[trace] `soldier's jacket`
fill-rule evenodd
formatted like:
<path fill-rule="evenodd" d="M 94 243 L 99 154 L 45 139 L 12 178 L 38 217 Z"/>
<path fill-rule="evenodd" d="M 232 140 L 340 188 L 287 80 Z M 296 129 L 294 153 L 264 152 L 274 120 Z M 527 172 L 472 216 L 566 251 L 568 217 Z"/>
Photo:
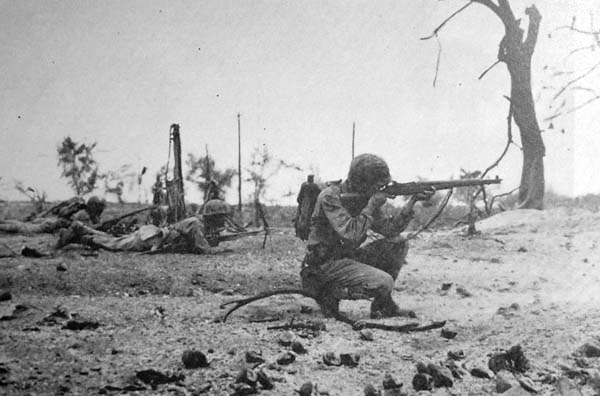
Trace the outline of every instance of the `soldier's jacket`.
<path fill-rule="evenodd" d="M 352 251 L 360 246 L 367 239 L 367 231 L 372 230 L 386 237 L 390 237 L 399 234 L 407 225 L 410 218 L 405 219 L 382 215 L 381 210 L 372 211 L 367 209 L 368 198 L 361 198 L 342 201 L 341 193 L 349 192 L 346 182 L 338 182 L 328 186 L 319 194 L 311 220 L 311 229 L 307 245 L 310 251 L 318 251 L 318 255 L 326 255 L 321 259 L 328 258 L 345 257 L 350 256 Z"/>

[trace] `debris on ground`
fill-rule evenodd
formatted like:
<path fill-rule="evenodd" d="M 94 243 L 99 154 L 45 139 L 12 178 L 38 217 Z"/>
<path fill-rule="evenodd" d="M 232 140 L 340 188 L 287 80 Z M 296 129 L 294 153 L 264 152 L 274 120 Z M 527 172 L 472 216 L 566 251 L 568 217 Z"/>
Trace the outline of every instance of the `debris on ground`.
<path fill-rule="evenodd" d="M 452 339 L 456 337 L 458 333 L 455 331 L 442 328 L 441 331 L 441 336 L 444 338 L 448 339 Z"/>
<path fill-rule="evenodd" d="M 168 375 L 156 370 L 152 369 L 148 369 L 146 370 L 138 371 L 135 375 L 137 379 L 138 379 L 144 383 L 150 385 L 154 390 L 158 385 L 177 382 L 185 379 L 185 374 L 176 374 Z"/>
<path fill-rule="evenodd" d="M 70 320 L 61 328 L 63 329 L 76 331 L 85 330 L 93 330 L 97 329 L 100 325 L 99 322 L 88 320 Z"/>
<path fill-rule="evenodd" d="M 489 359 L 488 366 L 494 373 L 496 373 L 502 370 L 507 370 L 513 372 L 525 373 L 529 368 L 529 360 L 526 358 L 520 345 L 515 345 L 505 352 L 496 353 Z"/>
<path fill-rule="evenodd" d="M 209 366 L 206 356 L 202 352 L 195 350 L 187 350 L 183 352 L 182 359 L 183 364 L 186 369 L 191 369 L 207 367 Z"/>

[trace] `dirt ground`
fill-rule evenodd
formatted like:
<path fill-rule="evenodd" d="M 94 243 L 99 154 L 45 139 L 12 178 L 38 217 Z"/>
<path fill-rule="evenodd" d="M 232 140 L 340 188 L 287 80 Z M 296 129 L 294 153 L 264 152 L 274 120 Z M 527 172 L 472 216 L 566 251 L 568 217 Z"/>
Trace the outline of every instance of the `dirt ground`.
<path fill-rule="evenodd" d="M 373 341 L 364 340 L 349 325 L 323 318 L 315 301 L 294 294 L 258 301 L 235 312 L 224 324 L 216 320 L 224 313 L 219 304 L 263 290 L 298 286 L 303 244 L 293 236 L 292 229 L 277 229 L 262 250 L 262 236 L 220 244 L 216 255 L 145 255 L 86 251 L 79 247 L 52 254 L 55 237 L 0 236 L 0 242 L 18 252 L 24 246 L 52 253 L 42 258 L 0 258 L 0 291 L 10 291 L 12 299 L 0 302 L 0 394 L 15 395 L 103 394 L 176 395 L 230 395 L 241 368 L 258 364 L 246 363 L 245 352 L 256 351 L 266 361 L 258 366 L 274 383 L 273 389 L 255 388 L 259 395 L 295 395 L 305 381 L 316 384 L 321 395 L 360 396 L 368 383 L 381 391 L 384 375 L 391 374 L 408 394 L 415 394 L 412 383 L 417 361 L 445 362 L 449 351 L 464 351 L 465 359 L 457 362 L 467 368 L 486 368 L 491 354 L 520 344 L 531 366 L 524 375 L 541 394 L 557 394 L 555 380 L 566 377 L 586 395 L 594 395 L 600 358 L 582 356 L 581 345 L 600 345 L 600 251 L 600 214 L 559 208 L 541 212 L 524 210 L 501 213 L 477 224 L 480 233 L 468 238 L 459 230 L 424 233 L 412 241 L 407 263 L 397 280 L 394 297 L 402 307 L 415 310 L 420 324 L 446 320 L 445 329 L 458 333 L 452 340 L 442 337 L 440 329 L 421 332 L 402 333 L 373 329 Z M 417 393 L 425 395 L 483 395 L 496 393 L 496 381 L 467 374 L 450 386 Z M 327 329 L 315 335 L 300 331 L 268 330 L 272 327 L 292 320 L 323 320 Z M 278 357 L 291 349 L 278 341 L 292 336 L 307 349 L 290 364 L 277 364 Z M 359 354 L 358 366 L 327 366 L 322 358 L 326 352 Z M 208 367 L 185 369 L 181 357 L 185 350 L 199 350 L 208 357 Z M 369 318 L 369 301 L 344 301 L 340 308 L 354 318 Z M 150 386 L 135 374 L 153 368 L 171 377 L 172 383 Z M 66 325 L 69 319 L 100 324 L 97 328 L 70 330 Z M 402 325 L 416 320 L 397 318 L 378 322 Z"/>

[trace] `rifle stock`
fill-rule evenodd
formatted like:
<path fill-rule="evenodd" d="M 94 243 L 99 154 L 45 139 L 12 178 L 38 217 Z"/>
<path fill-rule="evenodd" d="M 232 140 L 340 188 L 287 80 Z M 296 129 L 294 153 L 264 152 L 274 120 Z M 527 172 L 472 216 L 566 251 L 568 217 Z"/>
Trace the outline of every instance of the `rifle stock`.
<path fill-rule="evenodd" d="M 412 195 L 424 192 L 432 189 L 439 190 L 449 189 L 461 187 L 480 186 L 494 184 L 500 184 L 502 180 L 497 177 L 494 179 L 468 179 L 450 180 L 432 181 L 416 182 L 400 183 L 393 181 L 381 189 L 381 191 L 391 196 Z M 362 194 L 356 193 L 344 193 L 341 195 L 343 199 L 354 198 L 368 198 Z"/>

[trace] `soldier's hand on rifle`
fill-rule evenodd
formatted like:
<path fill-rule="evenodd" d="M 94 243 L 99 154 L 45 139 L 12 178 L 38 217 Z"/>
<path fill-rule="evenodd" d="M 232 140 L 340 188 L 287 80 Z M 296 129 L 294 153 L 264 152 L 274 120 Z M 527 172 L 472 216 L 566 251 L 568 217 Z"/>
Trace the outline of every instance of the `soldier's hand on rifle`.
<path fill-rule="evenodd" d="M 417 201 L 426 201 L 430 200 L 433 196 L 435 194 L 436 190 L 433 186 L 432 188 L 416 194 L 414 195 L 414 199 Z"/>
<path fill-rule="evenodd" d="M 380 191 L 376 191 L 370 198 L 367 206 L 374 210 L 380 208 L 386 202 L 389 195 L 384 193 Z"/>

